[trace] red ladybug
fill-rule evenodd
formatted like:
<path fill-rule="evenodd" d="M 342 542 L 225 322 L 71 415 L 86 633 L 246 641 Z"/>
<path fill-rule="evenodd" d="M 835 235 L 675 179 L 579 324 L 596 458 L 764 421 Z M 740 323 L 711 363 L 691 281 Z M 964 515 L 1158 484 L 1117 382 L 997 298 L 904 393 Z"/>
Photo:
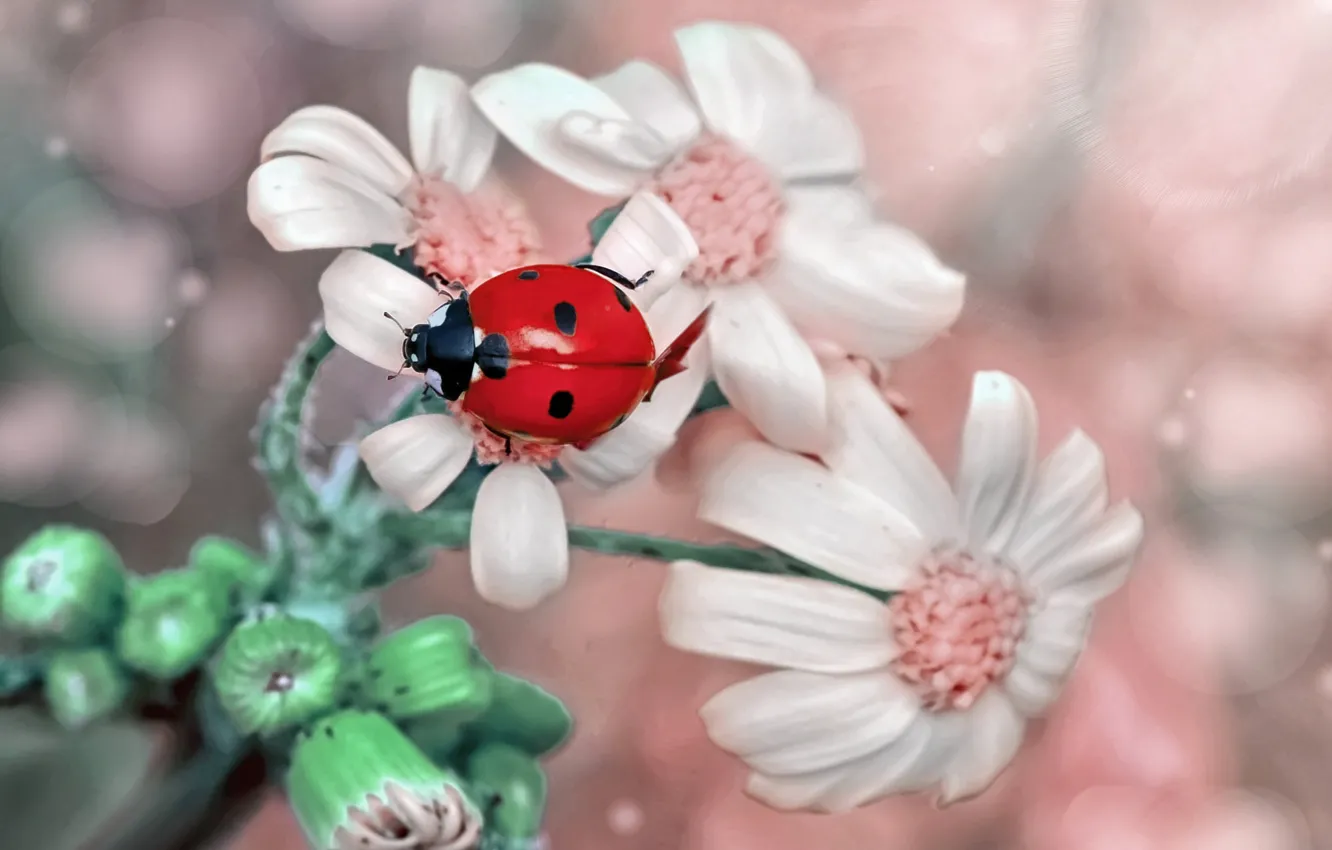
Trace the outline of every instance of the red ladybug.
<path fill-rule="evenodd" d="M 584 445 L 618 426 L 664 380 L 684 370 L 682 360 L 705 329 L 707 308 L 658 356 L 645 317 L 624 291 L 639 287 L 652 276 L 651 270 L 634 282 L 612 270 L 592 264 L 542 264 L 517 268 L 494 277 L 436 310 L 426 322 L 404 330 L 404 366 L 424 375 L 427 387 L 449 401 L 462 399 L 462 407 L 500 436 L 537 443 Z"/>

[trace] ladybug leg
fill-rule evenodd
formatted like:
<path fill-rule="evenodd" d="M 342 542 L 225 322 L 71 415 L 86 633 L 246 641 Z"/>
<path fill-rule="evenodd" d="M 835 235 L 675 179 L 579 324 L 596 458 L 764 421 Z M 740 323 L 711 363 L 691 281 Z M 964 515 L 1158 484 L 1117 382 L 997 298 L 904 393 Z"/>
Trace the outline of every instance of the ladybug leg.
<path fill-rule="evenodd" d="M 506 435 L 505 440 L 505 456 L 511 456 L 512 452 L 512 438 Z"/>
<path fill-rule="evenodd" d="M 655 270 L 648 270 L 641 275 L 629 288 L 635 289 L 644 285 L 655 274 Z"/>

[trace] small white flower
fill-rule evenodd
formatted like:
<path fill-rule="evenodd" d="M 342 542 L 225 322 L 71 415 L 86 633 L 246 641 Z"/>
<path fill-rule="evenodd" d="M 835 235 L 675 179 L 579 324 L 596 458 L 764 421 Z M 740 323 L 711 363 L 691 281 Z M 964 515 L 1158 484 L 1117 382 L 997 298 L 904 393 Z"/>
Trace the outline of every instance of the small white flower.
<path fill-rule="evenodd" d="M 419 512 L 434 502 L 465 468 L 475 451 L 480 462 L 500 465 L 482 481 L 473 512 L 470 547 L 473 577 L 481 596 L 496 604 L 517 609 L 532 607 L 565 583 L 569 560 L 566 526 L 560 495 L 541 467 L 556 461 L 572 476 L 591 486 L 608 487 L 636 476 L 669 448 L 699 393 L 706 374 L 692 367 L 658 386 L 651 402 L 643 402 L 621 425 L 585 449 L 513 441 L 508 455 L 503 441 L 453 404 L 454 414 L 423 414 L 390 424 L 363 439 L 358 449 L 373 479 L 385 490 Z M 329 266 L 319 283 L 328 334 L 350 353 L 392 372 L 402 366 L 403 333 L 383 315 L 386 311 L 407 326 L 424 322 L 443 302 L 443 296 L 420 279 L 362 250 L 346 250 Z M 697 250 L 682 224 L 664 203 L 647 194 L 633 199 L 605 236 L 606 243 L 634 251 L 634 263 L 616 268 L 633 279 L 649 268 L 658 270 L 645 288 L 669 289 Z M 665 302 L 646 310 L 647 321 L 659 348 L 676 336 L 695 316 L 678 315 Z"/>
<path fill-rule="evenodd" d="M 1006 767 L 1022 741 L 1026 717 L 1041 715 L 1055 699 L 1084 646 L 1095 605 L 1123 583 L 1142 537 L 1142 518 L 1129 503 L 1109 507 L 1102 452 L 1083 432 L 1075 432 L 1037 467 L 1037 414 L 1024 386 L 1000 372 L 977 373 L 963 437 L 956 486 L 953 490 L 914 436 L 862 375 L 846 368 L 830 377 L 831 443 L 819 462 L 758 443 L 740 445 L 706 480 L 699 514 L 706 520 L 768 544 L 862 587 L 898 592 L 887 605 L 858 590 L 812 579 L 758 575 L 677 562 L 661 603 L 666 642 L 684 650 L 782 667 L 721 691 L 701 711 L 711 738 L 751 766 L 750 793 L 774 807 L 843 811 L 891 794 L 939 787 L 943 803 L 980 793 Z"/>
<path fill-rule="evenodd" d="M 767 29 L 708 21 L 675 31 L 689 92 L 653 64 L 636 60 L 591 81 L 550 65 L 527 64 L 484 78 L 471 91 L 477 106 L 510 141 L 540 165 L 587 191 L 620 198 L 642 188 L 665 198 L 692 230 L 701 252 L 685 275 L 691 286 L 675 288 L 667 297 L 685 303 L 679 311 L 694 314 L 709 300 L 714 307 L 708 333 L 710 368 L 730 401 L 772 442 L 800 452 L 822 449 L 827 427 L 826 380 L 815 348 L 882 362 L 917 350 L 954 321 L 963 302 L 964 276 L 942 265 L 925 243 L 905 229 L 877 219 L 867 195 L 850 184 L 862 167 L 861 139 L 849 114 L 816 89 L 811 73 L 791 46 Z"/>
<path fill-rule="evenodd" d="M 524 207 L 489 173 L 496 140 L 495 128 L 473 107 L 465 81 L 453 74 L 420 66 L 412 74 L 408 92 L 411 162 L 365 120 L 336 106 L 316 105 L 296 110 L 267 136 L 261 147 L 262 162 L 248 183 L 248 209 L 251 220 L 276 250 L 285 251 L 389 244 L 400 247 L 414 246 L 417 266 L 446 280 L 477 284 L 495 273 L 535 261 L 539 236 Z"/>

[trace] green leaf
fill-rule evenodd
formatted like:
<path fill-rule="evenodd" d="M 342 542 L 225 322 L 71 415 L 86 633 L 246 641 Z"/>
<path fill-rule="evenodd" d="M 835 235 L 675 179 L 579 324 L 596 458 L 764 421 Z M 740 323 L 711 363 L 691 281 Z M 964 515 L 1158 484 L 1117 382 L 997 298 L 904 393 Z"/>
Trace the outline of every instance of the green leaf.
<path fill-rule="evenodd" d="M 573 718 L 559 699 L 535 684 L 515 676 L 496 671 L 493 675 L 492 700 L 486 712 L 467 726 L 467 734 L 477 742 L 503 742 L 518 748 L 533 756 L 543 755 L 553 750 L 566 740 L 573 728 Z"/>
<path fill-rule="evenodd" d="M 153 777 L 159 739 L 145 726 L 124 722 L 107 722 L 75 734 L 63 732 L 55 722 L 36 710 L 14 709 L 0 712 L 0 822 L 6 847 L 48 850 L 81 850 L 107 831 L 111 821 L 129 808 Z"/>

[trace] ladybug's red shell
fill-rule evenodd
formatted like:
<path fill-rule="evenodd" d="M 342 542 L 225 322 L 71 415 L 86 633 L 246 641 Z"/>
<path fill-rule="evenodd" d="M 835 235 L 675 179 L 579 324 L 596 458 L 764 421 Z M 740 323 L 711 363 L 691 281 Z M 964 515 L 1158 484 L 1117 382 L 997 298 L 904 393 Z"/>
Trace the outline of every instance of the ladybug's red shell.
<path fill-rule="evenodd" d="M 589 269 L 552 264 L 530 266 L 505 272 L 478 286 L 469 296 L 471 316 L 479 340 L 494 333 L 505 337 L 510 358 L 503 377 L 476 376 L 462 399 L 462 407 L 501 434 L 539 443 L 577 443 L 595 438 L 612 429 L 640 403 L 656 382 L 654 342 L 644 317 L 619 285 Z"/>

